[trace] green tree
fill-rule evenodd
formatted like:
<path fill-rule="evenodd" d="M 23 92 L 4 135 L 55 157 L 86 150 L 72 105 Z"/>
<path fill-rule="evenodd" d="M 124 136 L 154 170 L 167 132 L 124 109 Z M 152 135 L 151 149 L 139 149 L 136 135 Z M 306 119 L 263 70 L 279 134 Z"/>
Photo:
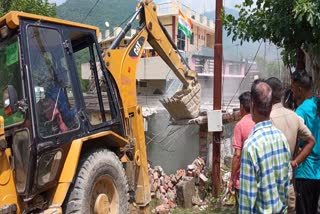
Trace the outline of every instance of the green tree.
<path fill-rule="evenodd" d="M 10 6 L 12 1 L 10 0 L 0 0 L 0 15 L 1 15 L 6 12 L 9 11 Z"/>
<path fill-rule="evenodd" d="M 303 68 L 312 73 L 313 79 L 319 81 L 316 83 L 319 89 L 320 53 L 319 45 L 320 37 L 320 0 L 275 0 L 245 0 L 242 4 L 235 6 L 240 9 L 238 18 L 230 14 L 224 16 L 224 25 L 229 35 L 233 34 L 233 40 L 240 39 L 241 42 L 250 41 L 267 40 L 284 49 L 282 53 L 284 64 L 288 66 L 295 66 L 298 68 Z"/>
<path fill-rule="evenodd" d="M 55 3 L 51 3 L 50 4 L 48 0 L 0 0 L 0 7 L 1 5 L 0 14 L 1 16 L 8 12 L 12 10 L 22 11 L 25 12 L 54 17 L 56 16 L 56 5 Z"/>

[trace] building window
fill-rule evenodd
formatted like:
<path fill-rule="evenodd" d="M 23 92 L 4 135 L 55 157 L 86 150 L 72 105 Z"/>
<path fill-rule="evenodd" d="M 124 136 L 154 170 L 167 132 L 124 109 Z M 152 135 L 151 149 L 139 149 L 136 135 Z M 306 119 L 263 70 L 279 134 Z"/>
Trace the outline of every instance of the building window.
<path fill-rule="evenodd" d="M 190 44 L 193 45 L 194 43 L 194 33 L 192 33 L 192 36 L 190 40 Z"/>
<path fill-rule="evenodd" d="M 186 37 L 184 33 L 179 29 L 178 28 L 177 42 L 177 46 L 179 50 L 185 50 L 185 44 L 186 40 L 185 42 L 186 38 L 185 40 Z"/>

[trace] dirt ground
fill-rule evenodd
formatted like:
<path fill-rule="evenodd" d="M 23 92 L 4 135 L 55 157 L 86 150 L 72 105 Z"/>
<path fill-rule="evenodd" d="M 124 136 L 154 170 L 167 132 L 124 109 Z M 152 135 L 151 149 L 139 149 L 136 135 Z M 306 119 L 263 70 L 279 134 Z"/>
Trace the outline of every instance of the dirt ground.
<path fill-rule="evenodd" d="M 236 212 L 235 207 L 233 206 L 227 206 L 223 207 L 218 207 L 220 208 L 214 207 L 208 207 L 207 209 L 203 210 L 199 210 L 198 208 L 188 209 L 177 208 L 173 209 L 169 212 L 167 213 L 176 214 L 213 214 L 211 213 L 218 214 L 235 214 Z M 129 213 L 132 214 L 140 214 L 139 210 L 134 206 L 131 204 L 130 203 L 129 209 Z M 150 212 L 148 213 L 152 213 L 152 211 L 155 207 L 155 202 L 152 202 L 150 206 Z"/>

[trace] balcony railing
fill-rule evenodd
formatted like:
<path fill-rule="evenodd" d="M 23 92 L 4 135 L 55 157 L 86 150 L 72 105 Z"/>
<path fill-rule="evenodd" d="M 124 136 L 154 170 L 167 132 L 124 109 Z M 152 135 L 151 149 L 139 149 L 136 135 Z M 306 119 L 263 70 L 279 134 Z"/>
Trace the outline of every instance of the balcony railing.
<path fill-rule="evenodd" d="M 169 1 L 163 3 L 157 4 L 157 8 L 158 14 L 159 16 L 170 15 L 176 15 L 179 13 L 179 9 L 190 18 L 201 24 L 210 28 L 214 28 L 214 22 L 213 20 L 208 18 L 208 17 L 201 14 L 187 6 L 181 3 L 177 0 L 167 0 Z"/>

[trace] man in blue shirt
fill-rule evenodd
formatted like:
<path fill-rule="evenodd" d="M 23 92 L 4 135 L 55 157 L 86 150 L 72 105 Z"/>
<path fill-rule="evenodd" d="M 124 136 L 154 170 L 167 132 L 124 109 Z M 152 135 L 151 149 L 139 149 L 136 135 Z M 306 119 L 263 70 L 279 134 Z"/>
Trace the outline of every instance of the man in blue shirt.
<path fill-rule="evenodd" d="M 306 125 L 310 130 L 315 138 L 315 144 L 311 152 L 304 161 L 299 164 L 296 164 L 295 172 L 296 184 L 296 212 L 299 213 L 306 214 L 317 213 L 317 209 L 320 192 L 320 118 L 318 106 L 319 104 L 319 97 L 313 96 L 312 89 L 312 78 L 303 70 L 296 70 L 292 75 L 292 80 L 291 87 L 298 106 L 296 112 L 304 121 Z M 301 140 L 299 143 L 300 148 L 304 147 L 305 145 Z"/>

